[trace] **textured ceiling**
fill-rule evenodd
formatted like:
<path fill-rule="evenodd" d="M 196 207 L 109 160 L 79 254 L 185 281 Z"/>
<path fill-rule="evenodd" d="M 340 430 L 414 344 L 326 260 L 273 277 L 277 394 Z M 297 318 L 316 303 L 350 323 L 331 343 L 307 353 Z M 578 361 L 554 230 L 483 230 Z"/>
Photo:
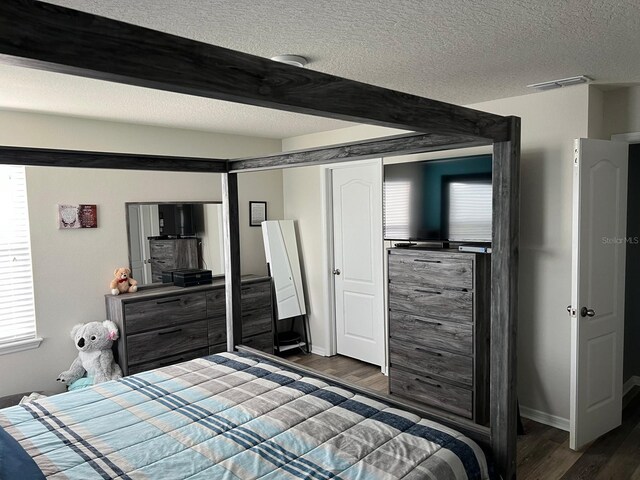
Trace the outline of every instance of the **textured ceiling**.
<path fill-rule="evenodd" d="M 640 2 L 636 0 L 346 0 L 225 0 L 52 0 L 58 4 L 265 57 L 286 53 L 302 54 L 311 60 L 308 68 L 453 103 L 466 104 L 528 93 L 527 84 L 581 74 L 589 75 L 601 83 L 632 83 L 640 81 Z M 347 126 L 345 122 L 281 113 L 251 107 L 42 72 L 32 72 L 12 67 L 0 68 L 0 107 L 47 111 L 120 120 L 267 136 L 276 138 Z"/>

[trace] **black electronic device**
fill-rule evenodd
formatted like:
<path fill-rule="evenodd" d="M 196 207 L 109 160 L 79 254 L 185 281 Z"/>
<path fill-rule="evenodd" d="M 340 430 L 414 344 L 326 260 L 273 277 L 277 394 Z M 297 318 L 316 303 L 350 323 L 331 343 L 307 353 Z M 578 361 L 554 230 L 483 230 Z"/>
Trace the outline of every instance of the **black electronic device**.
<path fill-rule="evenodd" d="M 491 242 L 492 226 L 492 156 L 488 154 L 437 160 L 388 164 L 384 166 L 384 239 L 389 241 L 422 242 Z"/>

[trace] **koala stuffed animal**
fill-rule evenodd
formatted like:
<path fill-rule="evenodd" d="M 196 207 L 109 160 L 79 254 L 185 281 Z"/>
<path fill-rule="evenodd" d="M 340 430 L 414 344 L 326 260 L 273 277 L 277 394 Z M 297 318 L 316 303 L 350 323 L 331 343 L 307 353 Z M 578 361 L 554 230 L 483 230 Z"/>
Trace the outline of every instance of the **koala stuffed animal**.
<path fill-rule="evenodd" d="M 114 322 L 106 320 L 102 322 L 93 322 L 75 325 L 71 331 L 71 336 L 79 352 L 78 356 L 73 362 L 68 370 L 61 373 L 57 379 L 58 381 L 69 384 L 86 375 L 94 378 L 94 384 L 117 379 L 122 377 L 122 372 L 119 366 L 115 363 L 111 346 L 118 337 L 118 329 Z"/>

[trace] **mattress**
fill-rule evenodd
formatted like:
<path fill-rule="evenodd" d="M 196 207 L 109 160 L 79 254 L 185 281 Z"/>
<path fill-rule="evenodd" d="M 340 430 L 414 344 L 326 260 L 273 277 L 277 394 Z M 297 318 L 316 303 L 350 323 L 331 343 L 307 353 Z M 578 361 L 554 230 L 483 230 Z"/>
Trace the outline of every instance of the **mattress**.
<path fill-rule="evenodd" d="M 0 478 L 14 478 L 91 479 L 308 479 L 485 479 L 491 477 L 485 456 L 479 446 L 461 433 L 316 378 L 300 375 L 278 364 L 245 354 L 223 353 L 127 377 L 82 390 L 61 394 L 32 403 L 0 410 Z"/>

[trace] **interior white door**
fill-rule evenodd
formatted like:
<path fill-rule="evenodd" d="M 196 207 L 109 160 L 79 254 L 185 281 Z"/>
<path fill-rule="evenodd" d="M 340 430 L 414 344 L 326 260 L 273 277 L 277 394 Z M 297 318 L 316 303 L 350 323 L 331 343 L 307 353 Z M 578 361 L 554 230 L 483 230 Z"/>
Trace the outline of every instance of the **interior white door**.
<path fill-rule="evenodd" d="M 628 147 L 627 143 L 588 139 L 575 140 L 573 201 L 572 302 L 570 309 L 572 329 L 570 448 L 576 450 L 621 424 L 624 327 L 627 174 L 628 168 Z"/>
<path fill-rule="evenodd" d="M 159 215 L 158 206 L 154 204 L 152 205 L 139 205 L 140 228 L 141 236 L 141 249 L 143 261 L 143 274 L 141 278 L 145 284 L 148 283 L 152 283 L 152 278 L 150 258 L 151 257 L 149 241 L 149 237 L 154 236 L 158 236 L 160 231 L 159 222 Z"/>
<path fill-rule="evenodd" d="M 377 365 L 382 366 L 384 361 L 384 309 L 382 207 L 382 165 L 379 161 L 334 168 L 332 174 L 333 235 L 336 336 L 337 353 Z"/>

